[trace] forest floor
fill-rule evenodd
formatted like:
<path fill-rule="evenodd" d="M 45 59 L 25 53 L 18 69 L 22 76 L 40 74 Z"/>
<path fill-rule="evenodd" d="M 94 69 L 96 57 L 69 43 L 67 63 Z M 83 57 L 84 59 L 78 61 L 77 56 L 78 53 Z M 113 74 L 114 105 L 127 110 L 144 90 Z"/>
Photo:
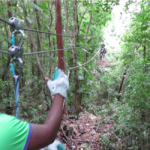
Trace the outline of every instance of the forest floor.
<path fill-rule="evenodd" d="M 142 149 L 132 142 L 138 142 L 136 138 L 136 137 L 130 135 L 133 135 L 128 133 L 130 132 L 123 132 L 126 126 L 123 124 L 119 125 L 112 119 L 110 119 L 112 114 L 109 115 L 111 116 L 100 117 L 102 116 L 97 116 L 87 112 L 81 113 L 80 113 L 78 118 L 74 116 L 64 117 L 66 116 L 63 117 L 59 131 L 57 137 L 63 144 L 65 146 L 66 150 L 150 150 L 150 144 L 147 144 L 147 149 Z M 149 133 L 148 140 L 149 141 L 150 139 L 150 135 Z"/>
<path fill-rule="evenodd" d="M 89 114 L 81 113 L 79 118 L 77 119 L 76 120 L 74 116 L 67 117 L 64 117 L 62 121 L 61 126 L 58 133 L 57 139 L 59 139 L 63 143 L 67 150 L 105 150 L 104 146 L 103 148 L 103 143 L 107 143 L 108 142 L 104 140 L 108 138 L 108 137 L 114 139 L 115 139 L 115 135 L 113 133 L 114 128 L 114 124 L 113 120 L 101 120 L 103 119 L 99 116 L 96 116 L 92 114 Z M 116 148 L 116 144 L 115 143 L 113 146 L 112 144 L 112 150 L 114 145 Z"/>

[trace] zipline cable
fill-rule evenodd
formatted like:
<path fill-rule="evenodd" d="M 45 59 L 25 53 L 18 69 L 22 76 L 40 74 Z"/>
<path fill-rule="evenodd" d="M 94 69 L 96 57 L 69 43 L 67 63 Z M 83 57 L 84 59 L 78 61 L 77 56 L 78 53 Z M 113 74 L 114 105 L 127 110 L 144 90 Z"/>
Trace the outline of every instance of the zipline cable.
<path fill-rule="evenodd" d="M 95 58 L 99 51 L 99 49 L 96 53 L 91 59 L 84 63 L 75 67 L 71 67 L 67 70 L 75 69 L 87 64 L 88 63 Z M 35 54 L 39 54 L 41 52 L 34 52 L 32 53 L 25 53 L 22 55 L 30 55 Z M 49 51 L 41 51 L 42 53 L 45 52 L 45 53 L 47 52 L 51 52 L 54 51 L 52 52 L 57 51 L 59 50 L 51 50 Z M 2 51 L 0 49 L 0 52 L 6 54 L 10 54 L 8 52 Z M 65 50 L 63 49 L 58 49 L 61 50 Z M 71 48 L 66 48 L 69 49 Z"/>
<path fill-rule="evenodd" d="M 53 50 L 43 51 L 35 52 L 27 53 L 23 53 L 23 57 L 25 54 L 25 56 L 28 55 L 40 54 L 45 53 L 58 51 L 67 50 L 71 48 L 67 48 L 65 49 L 61 49 Z M 5 51 L 0 50 L 0 53 L 5 54 L 11 55 L 10 54 L 10 53 Z"/>
<path fill-rule="evenodd" d="M 49 32 L 48 32 L 37 30 L 25 28 L 23 30 L 34 32 L 43 33 L 52 35 L 56 36 L 54 35 L 59 36 L 67 37 L 74 38 L 74 37 L 61 34 L 57 34 Z"/>
<path fill-rule="evenodd" d="M 71 49 L 72 47 L 68 48 L 61 49 L 51 50 L 43 51 L 35 52 L 27 53 L 23 53 L 23 55 L 31 55 L 45 53 L 52 52 L 66 50 Z M 82 48 L 88 49 L 87 48 L 96 46 L 98 45 L 91 45 L 87 47 L 81 46 L 82 47 L 78 46 L 78 47 L 73 46 L 73 48 Z M 0 53 L 5 54 L 11 55 L 10 54 L 10 53 L 2 50 L 0 50 Z M 87 53 L 89 53 L 88 50 Z"/>
<path fill-rule="evenodd" d="M 0 20 L 7 24 L 11 26 L 11 24 L 7 21 L 0 17 Z"/>
<path fill-rule="evenodd" d="M 73 48 L 71 47 L 69 48 L 59 49 L 55 50 L 41 51 L 37 52 L 25 53 L 22 55 L 31 55 L 44 53 L 58 51 L 67 50 Z M 76 48 L 86 48 L 84 47 L 73 47 Z M 92 45 L 95 46 L 97 45 Z M 88 51 L 87 53 L 89 53 Z M 89 45 L 89 47 L 90 47 L 90 46 Z M 92 47 L 92 46 L 91 45 L 91 47 Z"/>
<path fill-rule="evenodd" d="M 57 34 L 49 32 L 48 32 L 37 30 L 25 28 L 22 29 L 22 30 L 34 32 L 43 33 L 52 35 L 57 36 L 57 35 L 60 36 L 74 38 L 76 38 L 76 37 L 65 35 L 61 34 Z M 0 17 L 0 20 L 9 25 L 12 26 L 9 22 Z M 77 38 L 81 38 L 82 37 L 77 37 Z M 97 37 L 96 35 L 95 37 Z"/>
<path fill-rule="evenodd" d="M 2 50 L 0 50 L 0 53 L 5 54 L 11 55 L 10 54 L 10 53 Z"/>
<path fill-rule="evenodd" d="M 74 37 L 66 35 L 61 34 L 57 34 L 49 32 L 48 32 L 37 30 L 25 28 L 22 29 L 22 30 L 34 32 L 43 33 L 52 35 L 59 36 L 67 37 L 74 38 Z M 0 17 L 0 20 L 9 25 L 12 26 L 9 22 Z"/>
<path fill-rule="evenodd" d="M 40 54 L 50 52 L 58 51 L 67 50 L 71 48 L 67 48 L 65 49 L 60 49 L 54 50 L 42 51 L 37 52 L 25 53 L 22 55 L 29 55 Z"/>

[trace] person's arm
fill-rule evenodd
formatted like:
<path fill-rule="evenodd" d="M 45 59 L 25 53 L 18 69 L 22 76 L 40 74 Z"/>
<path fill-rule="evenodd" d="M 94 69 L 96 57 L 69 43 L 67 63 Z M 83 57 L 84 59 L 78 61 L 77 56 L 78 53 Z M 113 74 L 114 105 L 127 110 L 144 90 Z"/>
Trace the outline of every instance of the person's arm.
<path fill-rule="evenodd" d="M 62 111 L 63 103 L 64 99 L 60 94 L 56 94 L 54 97 L 53 103 L 50 111 L 46 119 L 44 124 L 32 124 L 33 130 L 32 129 L 32 134 L 28 149 L 29 150 L 36 150 L 40 148 L 42 148 L 48 145 L 49 144 L 53 143 L 57 135 L 58 130 L 61 122 L 62 114 L 63 114 Z"/>
<path fill-rule="evenodd" d="M 51 92 L 51 95 L 54 96 L 54 97 L 51 109 L 44 123 L 45 124 L 32 124 L 32 129 L 33 127 L 31 139 L 28 148 L 28 150 L 36 150 L 44 147 L 52 143 L 55 139 L 57 135 L 58 130 L 60 126 L 62 116 L 63 112 L 63 107 L 64 99 L 68 98 L 67 97 L 67 90 L 69 86 L 69 83 L 68 78 L 60 69 L 58 73 L 58 70 L 55 70 L 55 74 L 57 72 L 59 75 L 57 79 L 53 81 L 49 80 L 49 78 L 45 78 L 46 81 L 48 81 L 48 86 Z"/>

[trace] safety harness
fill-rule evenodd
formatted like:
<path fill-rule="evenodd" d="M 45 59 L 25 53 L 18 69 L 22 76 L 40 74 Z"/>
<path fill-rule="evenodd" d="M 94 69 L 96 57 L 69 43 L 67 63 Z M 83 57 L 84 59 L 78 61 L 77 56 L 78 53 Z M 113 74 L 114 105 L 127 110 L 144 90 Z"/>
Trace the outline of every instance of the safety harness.
<path fill-rule="evenodd" d="M 16 110 L 15 114 L 18 119 L 19 119 L 19 103 L 20 97 L 19 88 L 20 90 L 19 84 L 19 80 L 22 74 L 23 68 L 23 60 L 22 62 L 23 49 L 22 47 L 25 40 L 25 35 L 23 31 L 24 30 L 20 30 L 23 28 L 23 21 L 18 19 L 14 17 L 12 17 L 9 19 L 9 23 L 10 23 L 13 30 L 11 38 L 11 42 L 12 46 L 9 48 L 9 52 L 12 58 L 10 62 L 10 69 L 15 80 L 15 96 L 16 106 Z M 20 46 L 16 46 L 16 41 L 15 37 L 17 34 L 21 34 L 22 35 L 22 39 L 19 45 Z M 13 64 L 13 63 L 17 63 L 17 61 L 20 65 L 20 68 L 19 73 L 17 76 L 15 72 L 15 68 Z"/>

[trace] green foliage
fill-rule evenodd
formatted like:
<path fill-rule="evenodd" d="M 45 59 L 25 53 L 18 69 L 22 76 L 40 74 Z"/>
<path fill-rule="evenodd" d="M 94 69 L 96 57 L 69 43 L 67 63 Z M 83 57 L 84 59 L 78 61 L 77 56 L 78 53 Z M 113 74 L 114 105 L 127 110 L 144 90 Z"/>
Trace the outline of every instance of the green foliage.
<path fill-rule="evenodd" d="M 127 72 L 124 83 L 123 89 L 121 95 L 121 100 L 118 102 L 116 98 L 113 105 L 116 107 L 115 112 L 117 116 L 116 120 L 118 124 L 116 125 L 116 129 L 115 133 L 122 138 L 128 138 L 128 144 L 130 147 L 130 149 L 143 149 L 143 150 L 148 148 L 148 143 L 149 123 L 150 107 L 149 90 L 150 86 L 149 81 L 149 74 L 150 76 L 149 67 L 149 57 L 150 57 L 149 53 L 150 46 L 148 41 L 150 40 L 149 33 L 149 12 L 150 6 L 143 1 L 141 4 L 141 11 L 137 13 L 137 12 L 132 16 L 132 20 L 129 28 L 126 32 L 122 39 L 124 43 L 122 46 L 122 54 L 120 58 L 122 65 L 126 68 Z"/>
<path fill-rule="evenodd" d="M 62 14 L 63 28 L 64 34 L 72 36 L 74 32 L 74 28 L 79 28 L 78 35 L 76 46 L 80 46 L 76 49 L 77 61 L 77 65 L 83 64 L 85 59 L 85 53 L 87 53 L 87 61 L 91 59 L 94 56 L 95 52 L 99 50 L 99 45 L 103 37 L 103 28 L 106 24 L 111 18 L 111 12 L 113 6 L 118 5 L 118 0 L 116 1 L 111 0 L 107 1 L 96 0 L 91 3 L 88 1 L 84 1 L 80 0 L 82 1 L 78 1 L 77 10 L 77 27 L 74 26 L 74 10 L 73 12 L 74 2 L 72 1 L 68 1 L 62 2 Z M 20 112 L 23 118 L 35 121 L 33 118 L 37 118 L 39 112 L 43 109 L 47 110 L 47 108 L 50 104 L 48 94 L 48 90 L 45 84 L 41 78 L 41 73 L 38 66 L 36 57 L 31 55 L 27 56 L 23 56 L 24 65 L 23 74 L 20 83 L 21 87 L 20 94 Z M 26 1 L 20 1 L 16 3 L 11 3 L 12 6 L 8 7 L 7 3 L 2 0 L 0 3 L 1 13 L 1 17 L 8 21 L 8 10 L 14 16 L 24 20 L 26 25 L 26 20 L 31 24 L 31 28 L 38 29 L 37 24 L 39 22 L 39 27 L 41 31 L 51 32 L 55 33 L 55 9 L 50 1 L 37 1 L 37 3 Z M 93 88 L 100 88 L 93 74 L 93 70 L 97 69 L 95 60 L 92 61 L 84 66 L 83 66 L 78 69 L 78 74 L 79 84 L 78 93 L 82 94 L 82 103 L 89 103 L 95 92 Z M 14 86 L 9 68 L 6 67 L 6 65 L 9 61 L 6 55 L 0 55 L 0 64 L 1 72 L 0 70 L 1 79 L 6 70 L 6 76 L 5 80 L 0 80 L 0 86 L 1 110 L 4 110 L 8 100 L 10 102 L 9 105 L 15 105 L 14 98 Z M 51 53 L 43 54 L 38 54 L 41 64 L 45 71 L 45 76 L 53 78 L 54 69 L 58 64 L 58 52 Z M 40 39 L 42 47 L 41 49 L 39 43 L 39 38 L 37 33 L 32 33 L 34 40 L 36 44 L 36 51 L 46 50 L 57 49 L 57 43 L 56 36 L 44 34 L 40 34 Z M 3 24 L 5 23 L 0 23 L 0 31 L 1 33 L 0 38 L 2 42 L 0 44 L 0 48 L 7 51 L 10 46 L 11 31 L 8 25 Z M 68 91 L 68 95 L 69 103 L 74 105 L 74 92 L 75 86 L 74 75 L 73 70 L 70 77 L 70 87 Z M 30 35 L 25 30 L 26 38 L 25 42 L 23 46 L 24 50 L 24 53 L 29 53 L 33 51 L 33 43 L 31 43 Z M 73 61 L 71 48 L 65 51 L 65 58 L 66 70 L 73 66 Z M 71 47 L 72 44 L 68 38 L 64 37 L 64 48 Z M 89 27 L 89 30 L 87 38 L 88 41 L 85 40 L 88 28 Z M 92 18 L 90 26 L 89 23 L 91 14 L 92 14 Z M 17 44 L 19 43 L 20 37 L 17 40 Z M 109 82 L 108 75 L 107 77 L 107 83 Z M 110 86 L 105 84 L 106 88 Z M 38 122 L 39 119 L 36 120 Z"/>
<path fill-rule="evenodd" d="M 150 38 L 149 34 L 150 28 L 150 6 L 148 1 L 143 0 L 139 3 L 140 7 L 140 12 L 133 12 L 130 25 L 128 29 L 122 37 L 118 36 L 122 40 L 121 51 L 121 55 L 118 53 L 108 53 L 107 57 L 111 64 L 109 68 L 104 71 L 101 70 L 99 64 L 100 60 L 98 56 L 88 64 L 82 66 L 85 60 L 85 53 L 87 61 L 91 59 L 95 55 L 95 51 L 99 51 L 99 46 L 103 38 L 104 33 L 103 29 L 106 25 L 108 21 L 112 19 L 111 13 L 113 6 L 118 5 L 119 0 L 96 0 L 91 2 L 89 1 L 82 0 L 78 1 L 77 10 L 77 27 L 74 23 L 74 1 L 62 1 L 62 8 L 63 34 L 73 36 L 75 28 L 79 30 L 77 34 L 76 51 L 78 70 L 78 78 L 79 86 L 77 91 L 81 96 L 82 104 L 89 104 L 89 112 L 100 116 L 104 119 L 113 119 L 115 123 L 115 129 L 114 133 L 119 140 L 126 140 L 128 149 L 139 149 L 143 150 L 148 149 L 150 128 L 149 124 L 150 108 L 150 53 L 149 55 L 150 47 Z M 21 88 L 20 91 L 20 110 L 21 118 L 33 122 L 43 123 L 46 117 L 48 109 L 50 105 L 50 99 L 48 96 L 49 92 L 44 82 L 41 77 L 41 73 L 38 66 L 36 56 L 24 56 L 23 58 L 24 64 L 23 75 L 20 81 Z M 8 20 L 8 11 L 12 12 L 12 15 L 24 20 L 27 19 L 33 29 L 38 29 L 37 24 L 39 20 L 40 30 L 55 33 L 55 7 L 53 7 L 50 1 L 44 1 L 33 3 L 26 1 L 25 3 L 27 14 L 25 15 L 23 2 L 11 3 L 13 6 L 8 7 L 6 1 L 0 1 L 1 17 Z M 9 61 L 8 57 L 5 55 L 0 55 L 0 111 L 5 112 L 5 107 L 8 106 L 13 108 L 13 115 L 15 106 L 14 85 L 11 74 L 6 65 Z M 46 76 L 53 78 L 54 69 L 58 64 L 58 52 L 52 52 L 54 53 L 40 54 L 38 55 Z M 40 34 L 40 39 L 42 47 L 41 49 L 39 45 L 39 38 L 37 33 L 32 33 L 36 44 L 36 51 L 57 49 L 57 41 L 56 36 L 44 34 Z M 10 45 L 11 32 L 9 26 L 0 23 L 0 49 L 8 51 L 7 50 Z M 64 48 L 70 48 L 65 53 L 66 74 L 68 69 L 74 65 L 71 45 L 74 46 L 70 39 L 64 37 L 63 40 L 64 44 Z M 74 94 L 75 88 L 74 71 L 72 69 L 69 77 L 70 83 L 70 87 L 68 91 L 68 106 L 74 105 Z M 115 140 L 111 139 L 106 136 L 101 136 L 101 144 L 107 149 L 121 149 L 118 144 L 114 146 Z M 26 40 L 24 44 L 24 53 L 33 52 L 30 36 L 26 31 Z M 122 89 L 119 93 L 118 88 L 125 70 L 127 70 L 123 84 Z M 110 35 L 113 37 L 117 36 L 116 27 L 112 26 Z M 130 5 L 136 1 L 130 0 L 126 4 L 126 9 L 127 11 Z M 89 29 L 87 39 L 86 38 L 88 27 Z M 109 49 L 115 49 L 113 45 Z M 16 42 L 19 43 L 19 37 Z M 5 73 L 5 80 L 3 76 Z M 91 18 L 91 24 L 89 24 Z"/>

